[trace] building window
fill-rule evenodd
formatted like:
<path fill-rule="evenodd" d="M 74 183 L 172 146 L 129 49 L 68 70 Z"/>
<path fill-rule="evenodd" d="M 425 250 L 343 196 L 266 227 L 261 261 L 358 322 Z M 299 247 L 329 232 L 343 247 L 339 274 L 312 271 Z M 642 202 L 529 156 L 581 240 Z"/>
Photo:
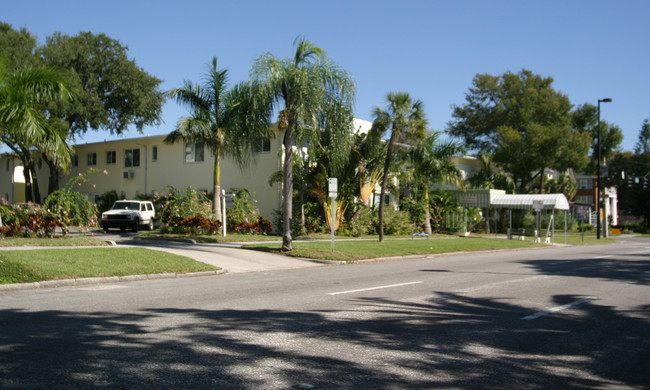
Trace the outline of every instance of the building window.
<path fill-rule="evenodd" d="M 116 162 L 116 151 L 107 151 L 106 154 L 106 164 L 115 164 Z"/>
<path fill-rule="evenodd" d="M 138 148 L 136 149 L 129 149 L 125 150 L 125 167 L 139 167 L 140 165 L 140 149 Z"/>
<path fill-rule="evenodd" d="M 157 161 L 158 157 L 158 150 L 157 146 L 153 146 L 152 149 L 152 161 Z"/>
<path fill-rule="evenodd" d="M 271 148 L 271 143 L 270 139 L 266 139 L 262 141 L 261 141 L 255 145 L 254 144 L 253 151 L 256 153 L 263 153 L 270 152 Z"/>
<path fill-rule="evenodd" d="M 578 189 L 584 189 L 589 190 L 593 189 L 593 180 L 591 179 L 579 179 L 578 182 Z"/>
<path fill-rule="evenodd" d="M 78 165 L 78 156 L 79 155 L 75 154 L 71 156 L 71 164 L 73 167 L 77 167 Z"/>
<path fill-rule="evenodd" d="M 591 205 L 593 202 L 593 197 L 589 196 L 581 195 L 575 197 L 574 200 L 577 203 Z"/>
<path fill-rule="evenodd" d="M 197 143 L 187 143 L 185 147 L 185 162 L 187 163 L 204 162 L 204 144 L 201 142 Z"/>
<path fill-rule="evenodd" d="M 87 165 L 89 166 L 93 166 L 97 165 L 97 154 L 94 152 L 87 154 Z"/>

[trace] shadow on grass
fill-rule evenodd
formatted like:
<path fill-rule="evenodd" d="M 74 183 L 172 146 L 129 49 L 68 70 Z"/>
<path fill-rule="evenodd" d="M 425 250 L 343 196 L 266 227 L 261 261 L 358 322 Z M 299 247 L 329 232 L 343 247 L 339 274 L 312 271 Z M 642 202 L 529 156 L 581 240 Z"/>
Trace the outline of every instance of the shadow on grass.
<path fill-rule="evenodd" d="M 527 321 L 521 319 L 530 309 L 491 299 L 478 299 L 450 293 L 433 293 L 430 298 L 419 302 L 406 302 L 375 298 L 350 298 L 346 310 L 302 311 L 263 310 L 206 310 L 187 308 L 153 308 L 132 313 L 51 311 L 26 312 L 12 309 L 0 311 L 0 388 L 15 388 L 296 388 L 306 383 L 318 388 L 565 388 L 644 387 L 650 383 L 646 367 L 650 346 L 647 306 L 637 308 L 634 313 L 619 313 L 594 301 L 581 305 L 568 313 Z M 583 297 L 559 295 L 553 298 L 559 306 Z"/>

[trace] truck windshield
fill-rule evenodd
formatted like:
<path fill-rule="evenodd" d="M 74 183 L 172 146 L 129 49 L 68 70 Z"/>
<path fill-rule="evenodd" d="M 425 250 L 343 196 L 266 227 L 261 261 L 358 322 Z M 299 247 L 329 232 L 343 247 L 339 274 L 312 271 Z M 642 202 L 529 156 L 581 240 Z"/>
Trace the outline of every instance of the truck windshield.
<path fill-rule="evenodd" d="M 112 209 L 115 210 L 138 210 L 141 208 L 140 207 L 139 203 L 131 202 L 117 202 L 113 205 Z"/>

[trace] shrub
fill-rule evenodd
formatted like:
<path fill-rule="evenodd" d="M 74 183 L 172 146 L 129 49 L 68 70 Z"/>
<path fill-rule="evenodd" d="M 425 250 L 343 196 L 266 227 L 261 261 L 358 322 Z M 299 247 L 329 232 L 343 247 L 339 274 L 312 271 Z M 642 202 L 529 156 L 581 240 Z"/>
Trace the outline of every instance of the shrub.
<path fill-rule="evenodd" d="M 373 217 L 373 210 L 365 206 L 361 206 L 362 208 L 359 212 L 358 217 L 350 220 L 348 224 L 349 234 L 354 237 L 358 237 L 362 235 L 370 235 L 377 234 L 377 230 L 378 222 L 376 224 Z"/>
<path fill-rule="evenodd" d="M 28 236 L 32 235 L 50 237 L 54 236 L 56 227 L 61 226 L 55 214 L 35 204 L 29 203 L 27 204 L 18 204 L 14 205 L 4 204 L 0 205 L 0 215 L 2 219 L 2 227 L 0 227 L 0 234 L 3 236 Z"/>
<path fill-rule="evenodd" d="M 218 222 L 212 208 L 212 202 L 202 193 L 198 192 L 190 187 L 188 187 L 184 194 L 172 188 L 168 194 L 164 196 L 157 194 L 154 197 L 155 204 L 162 205 L 160 216 L 162 224 L 161 232 L 165 233 L 190 234 L 197 234 L 197 231 L 206 231 L 211 232 L 218 231 Z M 216 230 L 213 226 L 217 226 Z"/>
<path fill-rule="evenodd" d="M 111 190 L 103 193 L 98 198 L 98 202 L 97 206 L 99 214 L 104 212 L 110 210 L 113 205 L 119 198 L 119 196 L 115 190 Z"/>
<path fill-rule="evenodd" d="M 397 235 L 410 234 L 416 230 L 415 225 L 411 222 L 409 213 L 404 211 L 395 210 L 389 207 L 384 210 L 384 233 L 387 235 Z M 377 219 L 376 226 L 379 225 L 377 214 Z"/>
<path fill-rule="evenodd" d="M 260 216 L 255 222 L 251 223 L 244 221 L 238 221 L 234 218 L 228 217 L 228 223 L 227 227 L 229 231 L 238 233 L 243 234 L 258 234 L 267 235 L 272 232 L 272 225 L 270 221 Z"/>

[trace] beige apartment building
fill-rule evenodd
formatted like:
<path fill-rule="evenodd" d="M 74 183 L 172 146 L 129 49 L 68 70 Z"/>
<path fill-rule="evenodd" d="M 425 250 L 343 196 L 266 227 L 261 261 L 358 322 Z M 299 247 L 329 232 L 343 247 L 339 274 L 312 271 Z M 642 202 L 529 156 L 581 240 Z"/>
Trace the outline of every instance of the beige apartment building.
<path fill-rule="evenodd" d="M 171 186 L 182 191 L 189 186 L 207 192 L 212 192 L 213 180 L 214 156 L 203 143 L 178 143 L 171 145 L 162 142 L 166 135 L 151 136 L 76 145 L 70 173 L 60 177 L 60 187 L 65 186 L 69 179 L 80 174 L 85 174 L 92 167 L 94 172 L 87 175 L 88 181 L 74 188 L 96 203 L 98 197 L 108 191 L 115 190 L 121 198 L 130 199 L 142 194 L 153 194 Z M 272 220 L 274 210 L 280 209 L 281 190 L 278 184 L 269 185 L 269 177 L 275 172 L 281 169 L 280 151 L 282 147 L 280 137 L 260 144 L 253 155 L 247 169 L 242 170 L 230 159 L 224 157 L 221 161 L 221 184 L 223 189 L 246 188 L 252 193 L 263 216 Z M 3 166 L 0 170 L 0 195 L 10 202 L 24 202 L 24 180 L 20 160 L 13 159 L 10 155 L 6 154 L 1 157 Z M 39 164 L 37 175 L 42 194 L 47 189 L 48 173 L 46 164 Z"/>

